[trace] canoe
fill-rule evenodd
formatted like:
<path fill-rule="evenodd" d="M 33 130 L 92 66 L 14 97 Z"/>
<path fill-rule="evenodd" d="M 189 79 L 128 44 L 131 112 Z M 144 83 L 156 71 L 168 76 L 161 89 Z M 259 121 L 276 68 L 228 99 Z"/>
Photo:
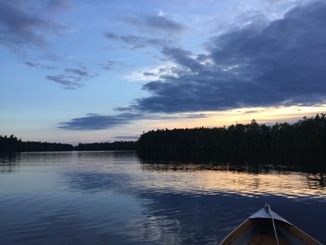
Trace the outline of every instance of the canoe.
<path fill-rule="evenodd" d="M 321 243 L 304 232 L 271 210 L 270 206 L 266 204 L 265 206 L 249 217 L 222 240 L 218 245 L 238 245 L 242 244 L 255 245 L 267 245 L 271 244 L 276 245 L 322 245 Z"/>

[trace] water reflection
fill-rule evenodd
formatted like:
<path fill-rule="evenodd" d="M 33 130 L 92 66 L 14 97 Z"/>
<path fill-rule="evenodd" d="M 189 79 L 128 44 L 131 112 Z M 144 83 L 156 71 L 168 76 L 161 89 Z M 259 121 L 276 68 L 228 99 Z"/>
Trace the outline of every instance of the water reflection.
<path fill-rule="evenodd" d="M 321 189 L 325 189 L 326 185 L 326 175 L 324 173 L 308 174 L 310 173 L 306 174 L 307 182 L 308 187 L 312 189 L 317 189 L 315 188 Z"/>
<path fill-rule="evenodd" d="M 17 171 L 19 165 L 20 159 L 20 154 L 0 154 L 0 174 L 5 173 L 11 173 L 15 171 Z"/>
<path fill-rule="evenodd" d="M 65 174 L 64 178 L 68 182 L 68 186 L 71 191 L 75 191 L 89 193 L 101 192 L 110 191 L 123 192 L 123 190 L 130 186 L 130 176 L 125 174 L 113 173 L 83 172 L 72 172 Z"/>
<path fill-rule="evenodd" d="M 57 153 L 25 153 L 1 164 L 0 169 L 5 165 L 16 166 L 11 174 L 2 174 L 0 181 L 0 244 L 13 244 L 23 242 L 34 244 L 77 244 L 81 243 L 108 244 L 215 244 L 248 216 L 267 203 L 278 213 L 321 241 L 326 242 L 324 231 L 325 209 L 325 176 L 324 172 L 300 171 L 295 167 L 267 165 L 225 164 L 208 163 L 204 164 L 169 164 L 140 162 L 135 152 L 59 152 Z"/>
<path fill-rule="evenodd" d="M 97 162 L 109 162 L 120 163 L 124 162 L 137 161 L 138 157 L 135 151 L 74 151 L 76 152 L 72 152 L 72 153 L 78 162 L 82 161 L 83 162 L 93 163 L 95 158 Z"/>
<path fill-rule="evenodd" d="M 311 173 L 299 172 L 286 166 L 260 165 L 252 165 L 216 164 L 186 164 L 142 163 L 142 170 L 161 174 L 161 179 L 163 175 L 165 181 L 153 183 L 156 188 L 169 188 L 177 192 L 196 191 L 200 193 L 212 194 L 217 193 L 236 193 L 246 196 L 257 197 L 263 195 L 275 195 L 291 197 L 324 197 L 326 193 L 325 182 L 325 175 L 322 173 Z M 182 182 L 178 181 L 180 179 L 184 180 Z"/>

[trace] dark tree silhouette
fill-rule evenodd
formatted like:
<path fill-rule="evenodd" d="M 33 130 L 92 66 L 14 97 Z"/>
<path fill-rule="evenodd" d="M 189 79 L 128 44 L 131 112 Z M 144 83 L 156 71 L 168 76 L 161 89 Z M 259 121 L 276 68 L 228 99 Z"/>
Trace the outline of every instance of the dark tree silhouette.
<path fill-rule="evenodd" d="M 23 152 L 47 151 L 64 151 L 81 150 L 79 151 L 94 150 L 135 150 L 136 143 L 133 141 L 118 141 L 110 143 L 109 142 L 105 143 L 89 143 L 83 144 L 81 143 L 77 146 L 73 146 L 69 144 L 55 143 L 42 142 L 28 141 L 24 142 L 19 139 L 13 135 L 9 136 L 0 136 L 0 152 L 4 153 Z"/>
<path fill-rule="evenodd" d="M 6 136 L 0 136 L 0 152 L 18 152 L 23 150 L 23 144 L 21 140 L 22 139 L 17 139 L 17 136 L 16 138 L 13 134 L 8 137 Z"/>
<path fill-rule="evenodd" d="M 133 141 L 117 141 L 110 143 L 111 142 L 99 143 L 80 143 L 73 149 L 80 151 L 85 151 L 112 150 L 134 150 L 136 149 L 135 146 L 136 143 Z"/>
<path fill-rule="evenodd" d="M 248 124 L 235 124 L 228 127 L 208 128 L 178 129 L 168 130 L 168 129 L 152 131 L 143 133 L 137 142 L 137 149 L 141 157 L 145 159 L 159 160 L 172 159 L 176 160 L 203 159 L 209 160 L 218 158 L 225 161 L 255 159 L 262 161 L 284 159 L 284 158 L 291 162 L 292 156 L 318 157 L 319 161 L 324 161 L 326 150 L 326 114 L 318 114 L 314 117 L 310 118 L 305 117 L 297 122 L 292 124 L 285 123 L 277 123 L 271 127 L 264 124 L 258 124 L 255 119 Z"/>

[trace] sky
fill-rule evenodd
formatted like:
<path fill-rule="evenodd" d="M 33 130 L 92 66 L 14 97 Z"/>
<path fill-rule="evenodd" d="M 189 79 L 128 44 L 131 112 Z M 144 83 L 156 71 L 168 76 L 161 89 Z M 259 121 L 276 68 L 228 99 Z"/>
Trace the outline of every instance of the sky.
<path fill-rule="evenodd" d="M 271 125 L 277 122 L 294 122 L 304 117 L 326 112 L 326 1 L 308 0 L 176 0 L 172 1 L 146 0 L 111 0 L 107 1 L 65 0 L 0 0 L 0 135 L 14 135 L 22 140 L 70 143 L 101 142 L 138 139 L 141 134 L 150 130 L 203 127 L 220 127 L 238 123 L 248 123 L 252 120 Z"/>

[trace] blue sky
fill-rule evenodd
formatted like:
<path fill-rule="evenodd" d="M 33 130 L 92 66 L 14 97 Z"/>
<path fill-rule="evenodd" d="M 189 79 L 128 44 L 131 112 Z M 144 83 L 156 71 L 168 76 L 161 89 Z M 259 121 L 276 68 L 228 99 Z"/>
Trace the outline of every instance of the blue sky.
<path fill-rule="evenodd" d="M 161 128 L 211 127 L 250 122 L 254 118 L 260 123 L 291 122 L 304 117 L 326 112 L 326 14 L 326 2 L 313 0 L 262 0 L 242 1 L 238 0 L 218 1 L 213 0 L 189 1 L 182 0 L 170 1 L 142 0 L 137 1 L 27 0 L 0 0 L 0 135 L 13 134 L 25 140 L 76 143 L 137 139 L 143 131 Z"/>

